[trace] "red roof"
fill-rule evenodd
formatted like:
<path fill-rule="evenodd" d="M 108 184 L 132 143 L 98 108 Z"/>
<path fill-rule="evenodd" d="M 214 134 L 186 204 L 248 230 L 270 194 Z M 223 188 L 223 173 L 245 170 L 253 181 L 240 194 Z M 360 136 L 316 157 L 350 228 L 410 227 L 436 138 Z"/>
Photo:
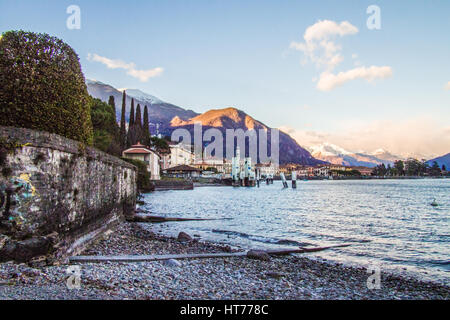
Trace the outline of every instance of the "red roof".
<path fill-rule="evenodd" d="M 143 145 L 139 142 L 137 144 L 130 146 L 132 147 L 124 151 L 124 153 L 129 154 L 148 154 L 152 153 L 152 151 L 148 149 Z"/>
<path fill-rule="evenodd" d="M 149 154 L 153 153 L 149 150 L 144 148 L 132 148 L 125 150 L 124 153 L 129 154 Z"/>

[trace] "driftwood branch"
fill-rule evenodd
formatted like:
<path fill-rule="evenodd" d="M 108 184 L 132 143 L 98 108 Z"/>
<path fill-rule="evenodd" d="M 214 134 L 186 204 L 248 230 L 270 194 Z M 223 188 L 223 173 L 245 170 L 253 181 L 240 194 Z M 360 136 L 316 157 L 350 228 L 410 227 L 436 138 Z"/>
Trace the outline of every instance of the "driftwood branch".
<path fill-rule="evenodd" d="M 247 256 L 247 252 L 235 252 L 233 253 L 210 253 L 188 254 L 178 254 L 156 255 L 134 255 L 112 256 L 76 256 L 68 258 L 70 262 L 83 263 L 110 262 L 136 262 L 157 261 L 173 259 L 177 260 L 184 259 L 218 258 L 241 257 Z M 350 244 L 340 245 L 324 247 L 294 249 L 290 250 L 269 250 L 264 252 L 270 255 L 279 256 L 297 253 L 302 253 L 317 252 L 333 248 L 346 247 Z"/>
<path fill-rule="evenodd" d="M 128 217 L 125 219 L 129 222 L 151 223 L 158 223 L 176 221 L 201 221 L 222 220 L 230 220 L 233 218 L 218 218 L 214 219 L 212 218 L 208 219 L 204 218 L 188 218 L 166 217 L 160 216 L 144 215 L 135 215 Z"/>
<path fill-rule="evenodd" d="M 265 251 L 270 255 L 287 255 L 297 253 L 306 253 L 323 251 L 328 249 L 335 248 L 347 247 L 351 245 L 349 244 L 342 244 L 344 245 L 339 245 L 323 247 L 307 248 L 292 249 L 276 250 L 271 250 Z"/>

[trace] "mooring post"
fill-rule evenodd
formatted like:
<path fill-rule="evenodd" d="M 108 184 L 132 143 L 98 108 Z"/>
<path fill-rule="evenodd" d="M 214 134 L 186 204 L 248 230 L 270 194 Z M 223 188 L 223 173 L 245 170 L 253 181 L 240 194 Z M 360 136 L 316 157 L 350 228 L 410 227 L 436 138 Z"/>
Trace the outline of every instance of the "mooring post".
<path fill-rule="evenodd" d="M 297 188 L 297 183 L 296 185 L 297 180 L 297 176 L 296 171 L 292 171 L 292 188 L 295 189 Z"/>

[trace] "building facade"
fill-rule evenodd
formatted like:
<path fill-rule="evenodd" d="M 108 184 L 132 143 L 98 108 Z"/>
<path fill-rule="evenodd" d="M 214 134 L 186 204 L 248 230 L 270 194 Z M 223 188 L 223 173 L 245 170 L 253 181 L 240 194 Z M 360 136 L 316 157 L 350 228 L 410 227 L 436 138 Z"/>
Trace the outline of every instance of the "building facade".
<path fill-rule="evenodd" d="M 161 180 L 160 173 L 160 157 L 157 152 L 151 149 L 144 146 L 138 142 L 137 144 L 132 146 L 128 149 L 123 151 L 122 156 L 129 159 L 139 160 L 146 163 L 148 170 L 150 174 L 150 180 Z"/>

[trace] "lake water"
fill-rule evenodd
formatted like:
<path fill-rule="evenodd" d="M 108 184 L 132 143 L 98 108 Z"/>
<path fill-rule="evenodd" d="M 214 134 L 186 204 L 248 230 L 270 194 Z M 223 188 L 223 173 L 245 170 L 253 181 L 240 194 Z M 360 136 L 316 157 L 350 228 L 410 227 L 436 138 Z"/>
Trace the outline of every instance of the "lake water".
<path fill-rule="evenodd" d="M 200 187 L 190 191 L 163 191 L 145 195 L 146 208 L 151 214 L 175 217 L 218 218 L 232 218 L 228 220 L 182 222 L 165 223 L 156 226 L 157 230 L 166 234 L 175 235 L 181 230 L 204 239 L 225 243 L 245 249 L 254 248 L 294 248 L 298 246 L 319 246 L 349 243 L 350 247 L 329 250 L 307 255 L 344 263 L 365 266 L 376 264 L 383 270 L 391 270 L 410 273 L 446 283 L 450 283 L 450 179 L 424 179 L 415 180 L 298 181 L 297 189 L 282 189 L 281 182 L 277 181 L 272 185 L 261 184 L 261 188 Z M 439 207 L 430 206 L 434 197 Z"/>

